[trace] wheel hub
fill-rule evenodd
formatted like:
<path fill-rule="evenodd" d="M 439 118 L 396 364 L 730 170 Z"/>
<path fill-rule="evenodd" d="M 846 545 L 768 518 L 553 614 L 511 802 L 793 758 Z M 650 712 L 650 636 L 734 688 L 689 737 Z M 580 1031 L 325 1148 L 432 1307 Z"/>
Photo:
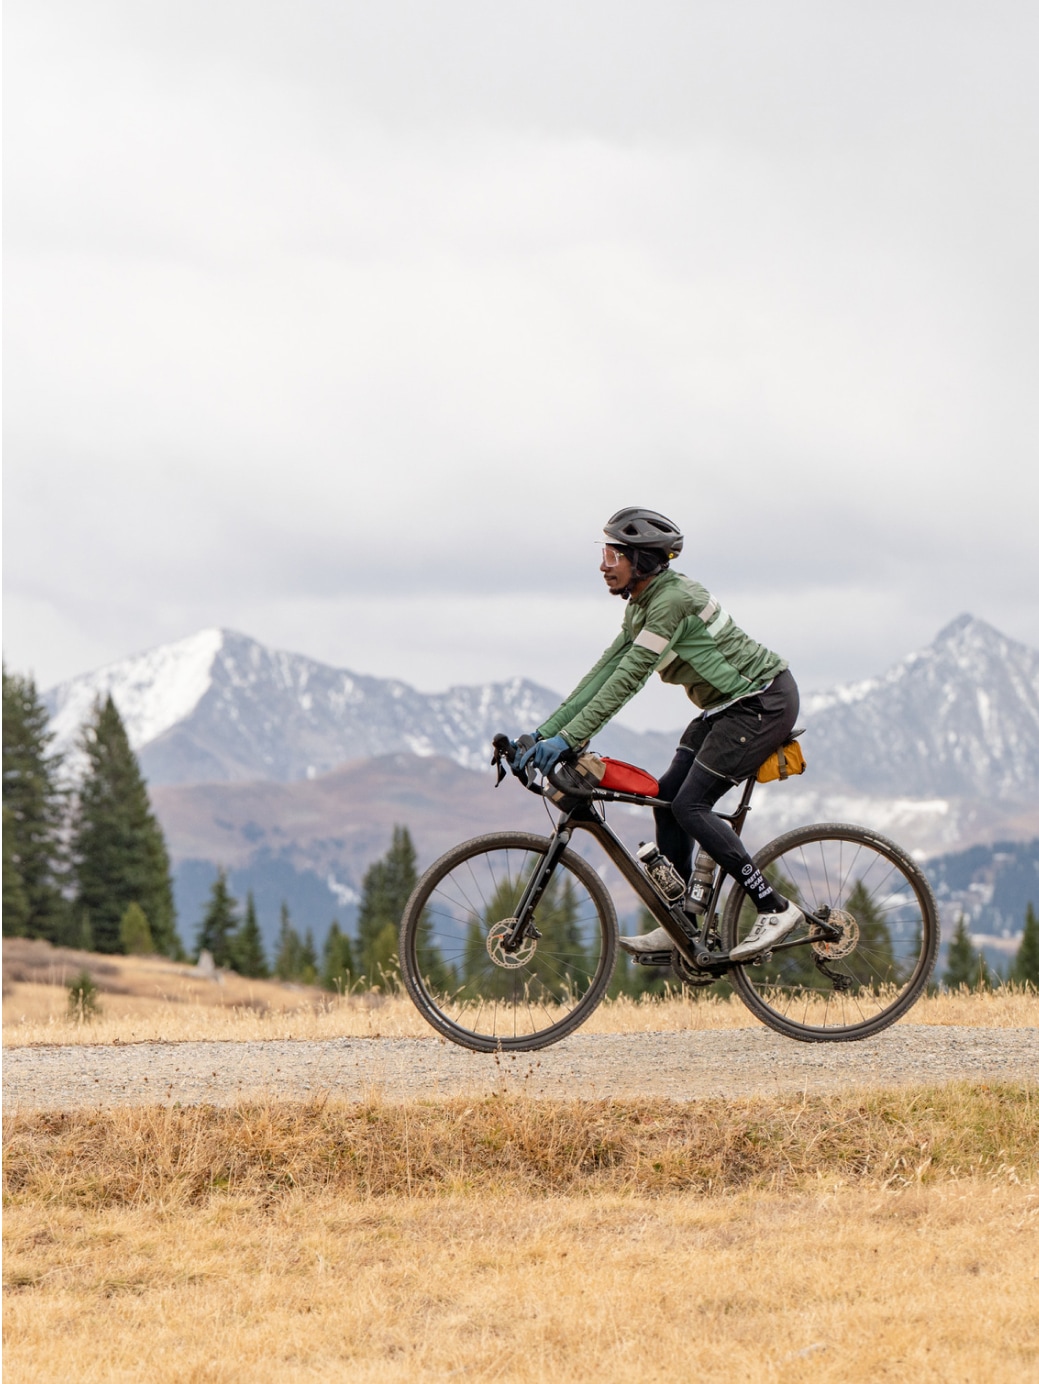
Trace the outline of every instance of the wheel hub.
<path fill-rule="evenodd" d="M 821 939 L 812 942 L 812 948 L 815 953 L 827 960 L 838 960 L 845 957 L 855 950 L 860 940 L 860 927 L 852 914 L 844 910 L 834 909 L 828 914 L 827 923 L 841 928 L 841 937 L 834 939 Z"/>
<path fill-rule="evenodd" d="M 504 949 L 504 939 L 517 922 L 517 918 L 510 918 L 498 922 L 489 930 L 486 941 L 486 948 L 491 959 L 497 966 L 509 969 L 515 969 L 523 966 L 529 961 L 536 951 L 537 942 L 535 938 L 528 935 L 521 942 L 519 947 L 513 952 L 509 952 Z"/>

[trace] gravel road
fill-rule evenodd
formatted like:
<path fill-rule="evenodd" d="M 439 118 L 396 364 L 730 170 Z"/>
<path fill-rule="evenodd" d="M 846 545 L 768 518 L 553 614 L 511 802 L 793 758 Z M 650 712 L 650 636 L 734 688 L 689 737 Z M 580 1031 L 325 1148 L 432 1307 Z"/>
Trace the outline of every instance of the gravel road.
<path fill-rule="evenodd" d="M 539 1053 L 496 1056 L 474 1054 L 438 1039 L 344 1039 L 329 1041 L 226 1042 L 15 1048 L 4 1053 L 3 1092 L 6 1109 L 72 1108 L 176 1102 L 230 1104 L 244 1097 L 300 1098 L 319 1093 L 353 1101 L 374 1096 L 390 1101 L 481 1094 L 503 1089 L 546 1098 L 667 1096 L 678 1099 L 802 1090 L 816 1092 L 867 1085 L 896 1085 L 959 1079 L 1039 1080 L 1039 1030 L 900 1025 L 862 1043 L 802 1044 L 763 1029 L 575 1036 Z"/>

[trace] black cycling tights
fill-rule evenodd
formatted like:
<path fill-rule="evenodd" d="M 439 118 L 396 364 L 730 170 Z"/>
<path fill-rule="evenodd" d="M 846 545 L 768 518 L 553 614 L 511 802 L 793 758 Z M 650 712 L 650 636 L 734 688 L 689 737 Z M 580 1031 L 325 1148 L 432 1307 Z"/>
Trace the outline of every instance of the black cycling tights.
<path fill-rule="evenodd" d="M 780 910 L 784 903 L 754 865 L 740 838 L 729 824 L 711 810 L 719 799 L 733 786 L 732 782 L 696 764 L 693 750 L 680 747 L 670 767 L 660 779 L 660 797 L 671 802 L 671 809 L 655 809 L 657 844 L 687 882 L 692 871 L 692 842 L 697 841 L 731 877 L 740 882 L 760 913 Z"/>

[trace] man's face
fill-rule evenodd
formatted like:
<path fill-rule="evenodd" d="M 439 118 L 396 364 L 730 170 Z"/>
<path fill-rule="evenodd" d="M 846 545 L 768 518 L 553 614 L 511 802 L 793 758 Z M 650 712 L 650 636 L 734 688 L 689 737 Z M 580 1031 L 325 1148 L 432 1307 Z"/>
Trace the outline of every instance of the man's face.
<path fill-rule="evenodd" d="M 627 588 L 633 577 L 632 563 L 617 548 L 604 544 L 600 570 L 603 574 L 604 580 L 611 594 L 619 595 Z"/>

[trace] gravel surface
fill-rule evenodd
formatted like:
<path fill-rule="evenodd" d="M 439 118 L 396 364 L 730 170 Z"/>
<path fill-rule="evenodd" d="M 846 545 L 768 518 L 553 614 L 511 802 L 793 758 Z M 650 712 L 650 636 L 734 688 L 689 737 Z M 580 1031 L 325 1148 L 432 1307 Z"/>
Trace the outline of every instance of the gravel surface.
<path fill-rule="evenodd" d="M 223 1042 L 17 1048 L 4 1053 L 3 1088 L 6 1109 L 64 1108 L 163 1103 L 231 1104 L 244 1097 L 298 1098 L 322 1092 L 349 1101 L 374 1097 L 395 1100 L 481 1094 L 503 1089 L 546 1098 L 666 1096 L 679 1099 L 798 1090 L 816 1092 L 867 1085 L 892 1085 L 960 1079 L 1039 1079 L 1039 1030 L 901 1025 L 857 1043 L 803 1044 L 762 1029 L 574 1036 L 542 1052 L 498 1057 L 472 1053 L 438 1039 L 342 1039 L 330 1041 Z"/>

